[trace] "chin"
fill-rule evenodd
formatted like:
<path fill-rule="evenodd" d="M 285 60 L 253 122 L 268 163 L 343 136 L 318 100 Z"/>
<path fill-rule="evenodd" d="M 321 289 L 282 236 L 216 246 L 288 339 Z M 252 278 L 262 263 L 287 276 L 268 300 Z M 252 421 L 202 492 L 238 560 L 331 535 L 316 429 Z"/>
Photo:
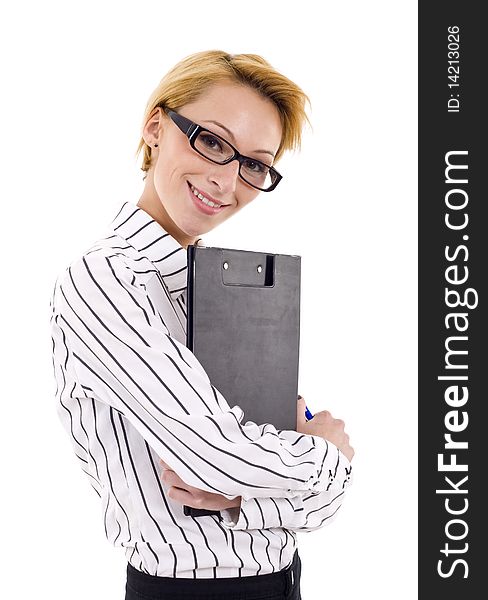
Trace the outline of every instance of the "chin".
<path fill-rule="evenodd" d="M 192 237 L 197 237 L 207 232 L 204 227 L 197 226 L 193 224 L 185 223 L 180 223 L 182 224 L 177 224 L 179 229 L 186 235 Z"/>
<path fill-rule="evenodd" d="M 212 219 L 207 219 L 209 220 L 194 218 L 192 215 L 189 219 L 189 215 L 181 215 L 182 218 L 174 221 L 179 230 L 189 237 L 194 237 L 196 238 L 210 232 L 224 221 L 215 221 Z"/>

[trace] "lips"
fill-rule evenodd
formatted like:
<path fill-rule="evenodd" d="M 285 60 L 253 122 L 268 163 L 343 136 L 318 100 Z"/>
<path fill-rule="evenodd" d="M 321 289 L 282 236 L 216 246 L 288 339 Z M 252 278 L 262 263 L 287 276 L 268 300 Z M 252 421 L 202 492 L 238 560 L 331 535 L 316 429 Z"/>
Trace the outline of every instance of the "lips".
<path fill-rule="evenodd" d="M 192 188 L 196 190 L 200 195 L 200 191 L 198 188 L 194 188 L 188 181 L 188 191 L 189 197 L 191 202 L 198 212 L 204 215 L 209 216 L 213 216 L 221 213 L 229 205 L 225 204 L 219 204 L 216 206 L 211 206 L 197 196 L 195 194 L 192 190 Z M 206 201 L 207 197 L 202 195 L 205 199 Z"/>

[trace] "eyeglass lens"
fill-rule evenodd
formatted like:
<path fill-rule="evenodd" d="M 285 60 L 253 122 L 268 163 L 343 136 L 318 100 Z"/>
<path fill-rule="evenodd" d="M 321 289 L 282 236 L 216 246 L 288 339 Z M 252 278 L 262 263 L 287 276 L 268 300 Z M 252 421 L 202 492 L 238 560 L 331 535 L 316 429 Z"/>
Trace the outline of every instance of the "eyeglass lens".
<path fill-rule="evenodd" d="M 203 130 L 198 135 L 194 141 L 195 147 L 200 153 L 216 163 L 223 163 L 234 155 L 234 150 L 225 140 L 207 131 Z M 249 183 L 262 189 L 266 189 L 272 185 L 275 178 L 267 165 L 257 160 L 247 158 L 241 162 L 240 173 L 241 177 Z"/>

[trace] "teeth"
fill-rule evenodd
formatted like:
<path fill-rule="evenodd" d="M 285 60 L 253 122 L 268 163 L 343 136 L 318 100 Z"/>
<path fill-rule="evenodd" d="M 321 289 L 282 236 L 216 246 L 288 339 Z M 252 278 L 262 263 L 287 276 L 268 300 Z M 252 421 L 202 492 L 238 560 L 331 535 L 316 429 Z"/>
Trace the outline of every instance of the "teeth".
<path fill-rule="evenodd" d="M 211 207 L 220 207 L 221 205 L 213 202 L 209 200 L 204 196 L 200 193 L 196 191 L 196 189 L 192 186 L 191 185 L 191 189 L 194 195 L 200 199 L 203 203 Z"/>

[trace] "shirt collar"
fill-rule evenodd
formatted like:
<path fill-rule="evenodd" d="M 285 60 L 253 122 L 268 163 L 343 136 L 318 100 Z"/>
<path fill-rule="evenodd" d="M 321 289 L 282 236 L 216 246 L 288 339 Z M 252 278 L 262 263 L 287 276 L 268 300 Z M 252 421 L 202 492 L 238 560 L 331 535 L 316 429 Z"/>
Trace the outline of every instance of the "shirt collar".
<path fill-rule="evenodd" d="M 129 202 L 125 202 L 111 224 L 111 229 L 125 240 L 134 248 L 149 259 L 158 270 L 172 298 L 176 299 L 187 287 L 187 253 L 177 240 L 164 230 L 159 223 L 152 218 L 148 213 L 139 207 Z"/>

